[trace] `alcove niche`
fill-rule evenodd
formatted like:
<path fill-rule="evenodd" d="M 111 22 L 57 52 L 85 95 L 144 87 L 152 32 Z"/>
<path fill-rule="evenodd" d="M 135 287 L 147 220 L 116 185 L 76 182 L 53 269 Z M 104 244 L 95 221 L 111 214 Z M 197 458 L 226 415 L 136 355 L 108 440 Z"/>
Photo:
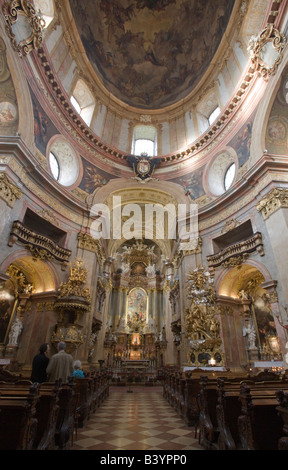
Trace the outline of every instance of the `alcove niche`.
<path fill-rule="evenodd" d="M 213 252 L 214 254 L 224 250 L 226 248 L 237 243 L 244 241 L 248 239 L 254 235 L 252 225 L 250 220 L 247 221 L 237 226 L 225 233 L 217 237 L 212 240 L 213 248 Z"/>
<path fill-rule="evenodd" d="M 67 233 L 61 229 L 31 210 L 31 209 L 27 208 L 24 217 L 23 221 L 23 225 L 31 231 L 44 236 L 48 238 L 56 243 L 60 246 L 65 246 L 65 244 Z"/>

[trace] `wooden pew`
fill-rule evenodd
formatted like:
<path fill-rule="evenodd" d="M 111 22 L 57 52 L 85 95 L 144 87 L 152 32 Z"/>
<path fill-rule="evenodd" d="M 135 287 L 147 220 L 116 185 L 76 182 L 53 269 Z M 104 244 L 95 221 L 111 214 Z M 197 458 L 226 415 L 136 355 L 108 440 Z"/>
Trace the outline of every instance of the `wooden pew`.
<path fill-rule="evenodd" d="M 0 381 L 10 382 L 14 383 L 15 382 L 18 380 L 22 379 L 22 375 L 13 373 L 7 370 L 1 365 L 0 366 Z"/>
<path fill-rule="evenodd" d="M 277 399 L 279 403 L 279 405 L 276 409 L 279 415 L 282 419 L 283 427 L 283 434 L 278 441 L 278 450 L 288 450 L 288 392 L 284 392 L 283 390 L 278 390 L 276 393 Z"/>
<path fill-rule="evenodd" d="M 69 449 L 70 444 L 73 440 L 73 435 L 75 427 L 77 431 L 77 416 L 76 411 L 78 403 L 78 396 L 75 391 L 74 381 L 73 377 L 69 377 L 67 383 L 62 384 L 59 393 L 59 409 L 56 426 L 55 433 L 55 443 L 56 447 L 60 450 Z"/>
<path fill-rule="evenodd" d="M 217 442 L 219 433 L 217 419 L 216 415 L 217 393 L 217 383 L 216 378 L 209 378 L 204 375 L 200 377 L 200 388 L 198 396 L 199 410 L 199 443 L 207 450 L 213 450 L 217 449 Z"/>
<path fill-rule="evenodd" d="M 32 450 L 37 428 L 36 410 L 36 406 L 39 399 L 39 384 L 32 384 L 26 391 L 26 393 L 12 394 L 5 393 L 5 389 L 0 391 L 0 450 Z"/>
<path fill-rule="evenodd" d="M 237 450 L 241 448 L 241 442 L 238 430 L 238 418 L 241 413 L 241 403 L 239 398 L 240 392 L 241 380 L 229 382 L 223 378 L 217 378 L 217 396 L 216 413 L 218 436 L 217 444 L 219 450 Z M 253 382 L 251 382 L 252 386 Z"/>
<path fill-rule="evenodd" d="M 190 375 L 192 376 L 188 376 L 184 379 L 183 400 L 182 416 L 185 422 L 189 426 L 195 426 L 195 435 L 198 428 L 200 410 L 198 397 L 200 390 L 200 376 L 194 375 L 196 376 Z"/>
<path fill-rule="evenodd" d="M 247 380 L 247 374 L 240 375 L 229 372 L 224 376 L 224 372 L 208 375 L 202 375 L 200 381 L 200 390 L 198 395 L 199 407 L 199 443 L 206 449 L 219 449 L 218 441 L 220 436 L 221 427 L 220 429 L 221 421 L 218 417 L 221 418 L 220 411 L 217 407 L 219 398 L 218 393 L 218 380 L 221 379 L 227 383 L 231 384 L 231 387 L 238 389 L 238 396 L 240 389 L 240 383 L 245 380 Z"/>
<path fill-rule="evenodd" d="M 40 384 L 40 391 L 39 389 L 40 397 L 36 407 L 36 417 L 38 421 L 36 436 L 35 437 L 33 447 L 38 450 L 55 450 L 55 438 L 56 428 L 59 410 L 59 395 L 61 387 L 61 380 L 56 380 L 55 383 L 44 383 Z"/>
<path fill-rule="evenodd" d="M 208 375 L 202 381 L 200 386 L 199 401 L 200 414 L 199 415 L 199 441 L 205 449 L 233 449 L 243 446 L 239 441 L 238 426 L 236 419 L 240 413 L 240 402 L 238 403 L 240 392 L 240 386 L 241 382 L 245 382 L 254 387 L 264 385 L 268 388 L 278 389 L 287 383 L 287 375 L 282 376 L 270 371 L 264 371 L 256 374 L 246 374 L 240 375 L 228 374 L 219 382 L 221 376 L 216 379 L 214 375 L 210 379 Z M 219 390 L 218 383 L 223 384 L 223 379 L 225 384 L 225 391 Z"/>
<path fill-rule="evenodd" d="M 35 417 L 37 421 L 37 427 L 36 429 L 32 448 L 36 450 L 50 450 L 54 449 L 55 445 L 54 439 L 57 419 L 59 409 L 58 398 L 61 381 L 57 381 L 54 383 L 34 384 L 39 386 L 39 396 L 36 407 Z M 0 392 L 2 396 L 14 398 L 16 396 L 25 396 L 29 390 L 32 384 L 29 380 L 22 379 L 14 383 L 5 382 L 0 383 Z"/>
<path fill-rule="evenodd" d="M 82 428 L 87 420 L 89 420 L 91 414 L 92 392 L 92 380 L 89 376 L 84 378 L 74 378 L 75 388 L 75 392 L 78 397 L 78 401 L 76 409 L 78 427 Z"/>
<path fill-rule="evenodd" d="M 278 450 L 278 442 L 283 434 L 283 422 L 277 410 L 278 401 L 276 394 L 280 389 L 279 384 L 267 386 L 268 385 L 264 382 L 256 387 L 251 388 L 245 383 L 241 384 L 239 397 L 241 402 L 241 413 L 238 419 L 238 430 L 241 442 L 242 449 L 247 450 Z M 288 385 L 282 383 L 283 390 L 288 391 Z"/>

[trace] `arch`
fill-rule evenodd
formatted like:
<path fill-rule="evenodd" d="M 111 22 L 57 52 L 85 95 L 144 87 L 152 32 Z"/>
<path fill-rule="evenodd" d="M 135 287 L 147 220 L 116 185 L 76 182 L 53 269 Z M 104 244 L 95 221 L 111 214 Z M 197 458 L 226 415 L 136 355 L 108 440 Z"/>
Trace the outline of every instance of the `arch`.
<path fill-rule="evenodd" d="M 223 296 L 235 298 L 239 298 L 238 292 L 243 288 L 243 284 L 249 279 L 254 277 L 258 272 L 263 278 L 263 282 L 267 281 L 272 280 L 270 273 L 264 265 L 258 262 L 250 259 L 247 263 L 243 263 L 240 267 L 227 268 L 220 272 L 215 281 L 215 289 L 218 295 Z"/>
<path fill-rule="evenodd" d="M 87 203 L 91 206 L 96 203 L 105 203 L 110 195 L 116 193 L 119 191 L 124 191 L 123 188 L 131 190 L 139 190 L 152 193 L 153 191 L 167 196 L 171 202 L 173 200 L 176 204 L 190 204 L 191 202 L 190 198 L 186 195 L 182 185 L 168 181 L 157 180 L 146 182 L 144 187 L 142 183 L 136 182 L 131 177 L 130 181 L 125 178 L 118 178 L 110 181 L 105 185 L 96 189 L 87 199 Z M 160 201 L 154 198 L 155 203 Z M 150 203 L 153 199 L 149 199 Z"/>
<path fill-rule="evenodd" d="M 34 288 L 33 293 L 56 291 L 60 281 L 58 274 L 54 265 L 49 261 L 43 261 L 39 259 L 32 258 L 32 256 L 28 255 L 26 250 L 19 250 L 8 256 L 2 263 L 0 268 L 2 272 L 6 272 L 11 264 L 22 270 L 28 282 L 33 285 Z"/>
<path fill-rule="evenodd" d="M 191 201 L 189 197 L 185 195 L 183 188 L 179 184 L 168 182 L 163 182 L 163 186 L 159 181 L 146 182 L 145 186 L 132 180 L 128 181 L 120 177 L 119 179 L 111 181 L 106 185 L 96 190 L 87 200 L 90 210 L 91 215 L 93 215 L 93 208 L 100 204 L 104 204 L 107 209 L 108 214 L 108 218 L 112 219 L 113 210 L 115 210 L 113 197 L 121 197 L 121 207 L 127 204 L 135 204 L 139 205 L 142 212 L 145 216 L 145 205 L 160 205 L 166 209 L 175 207 L 179 204 L 185 205 L 187 209 L 190 207 Z M 151 226 L 145 227 L 149 233 L 149 239 L 154 241 L 160 248 L 166 259 L 169 258 L 171 253 L 173 238 L 156 238 Z M 120 246 L 126 239 L 119 237 L 119 239 L 110 238 L 108 245 L 109 256 L 117 251 Z M 144 226 L 145 221 L 144 219 L 142 226 Z M 142 238 L 140 232 L 139 237 Z"/>

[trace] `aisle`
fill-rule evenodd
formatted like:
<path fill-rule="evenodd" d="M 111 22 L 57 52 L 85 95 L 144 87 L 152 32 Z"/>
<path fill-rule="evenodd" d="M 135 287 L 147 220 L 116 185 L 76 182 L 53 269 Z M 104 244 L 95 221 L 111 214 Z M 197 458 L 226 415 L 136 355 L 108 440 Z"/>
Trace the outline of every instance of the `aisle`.
<path fill-rule="evenodd" d="M 194 428 L 189 428 L 162 396 L 162 387 L 148 387 L 134 386 L 132 394 L 128 392 L 128 387 L 110 387 L 110 395 L 86 423 L 85 427 L 78 430 L 77 440 L 74 439 L 74 444 L 72 450 L 158 450 L 202 450 L 194 436 Z"/>

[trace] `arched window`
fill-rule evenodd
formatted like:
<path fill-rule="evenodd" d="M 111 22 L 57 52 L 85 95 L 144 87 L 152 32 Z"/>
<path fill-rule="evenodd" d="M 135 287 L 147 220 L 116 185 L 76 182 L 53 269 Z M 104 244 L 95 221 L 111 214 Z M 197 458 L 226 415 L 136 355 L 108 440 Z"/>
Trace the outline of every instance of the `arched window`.
<path fill-rule="evenodd" d="M 71 103 L 76 111 L 81 117 L 85 123 L 89 126 L 91 122 L 95 107 L 95 100 L 91 92 L 85 82 L 81 78 L 77 82 L 70 99 Z"/>
<path fill-rule="evenodd" d="M 34 0 L 34 6 L 37 13 L 40 12 L 43 19 L 44 19 L 45 23 L 45 29 L 47 28 L 54 18 L 54 1 L 52 0 Z"/>
<path fill-rule="evenodd" d="M 157 156 L 157 130 L 154 126 L 146 125 L 137 125 L 134 129 L 132 143 L 132 147 L 131 152 L 135 155 L 140 155 L 143 153 L 147 153 L 148 156 Z"/>
<path fill-rule="evenodd" d="M 220 113 L 220 109 L 218 105 L 210 114 L 208 118 L 209 126 L 211 125 L 218 116 Z"/>
<path fill-rule="evenodd" d="M 227 169 L 224 176 L 224 186 L 226 192 L 231 186 L 235 175 L 235 172 L 236 168 L 235 163 L 232 163 Z"/>

